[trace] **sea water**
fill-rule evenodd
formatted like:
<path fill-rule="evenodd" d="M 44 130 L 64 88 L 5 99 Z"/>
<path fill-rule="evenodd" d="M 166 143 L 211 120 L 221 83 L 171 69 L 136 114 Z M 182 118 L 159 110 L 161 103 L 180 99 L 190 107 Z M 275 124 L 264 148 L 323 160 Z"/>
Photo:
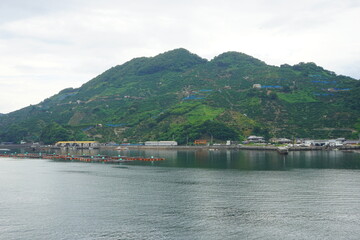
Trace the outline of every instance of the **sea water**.
<path fill-rule="evenodd" d="M 291 152 L 286 156 L 273 152 L 259 151 L 204 151 L 147 150 L 143 151 L 110 152 L 114 154 L 133 156 L 153 156 L 166 158 L 165 162 L 137 162 L 119 165 L 75 162 L 66 162 L 37 159 L 20 159 L 0 158 L 0 239 L 155 239 L 360 239 L 360 154 L 337 151 L 302 152 Z"/>

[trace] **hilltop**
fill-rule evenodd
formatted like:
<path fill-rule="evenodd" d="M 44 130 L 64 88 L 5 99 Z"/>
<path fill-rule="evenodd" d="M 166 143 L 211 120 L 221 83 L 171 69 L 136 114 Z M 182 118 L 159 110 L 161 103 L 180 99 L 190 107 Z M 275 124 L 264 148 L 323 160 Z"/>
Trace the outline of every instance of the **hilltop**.
<path fill-rule="evenodd" d="M 68 88 L 36 105 L 30 106 L 8 114 L 0 115 L 0 141 L 18 141 L 22 139 L 50 143 L 59 140 L 97 139 L 101 141 L 134 142 L 149 140 L 176 140 L 181 143 L 191 142 L 196 139 L 212 137 L 219 141 L 230 140 L 240 140 L 249 135 L 262 135 L 266 137 L 310 137 L 314 138 L 357 137 L 360 130 L 360 82 L 349 77 L 338 75 L 313 63 L 300 63 L 293 66 L 286 64 L 279 66 L 271 66 L 260 60 L 243 53 L 233 52 L 226 52 L 209 61 L 194 54 L 185 49 L 176 49 L 151 57 L 136 58 L 125 63 L 111 68 L 78 88 Z"/>

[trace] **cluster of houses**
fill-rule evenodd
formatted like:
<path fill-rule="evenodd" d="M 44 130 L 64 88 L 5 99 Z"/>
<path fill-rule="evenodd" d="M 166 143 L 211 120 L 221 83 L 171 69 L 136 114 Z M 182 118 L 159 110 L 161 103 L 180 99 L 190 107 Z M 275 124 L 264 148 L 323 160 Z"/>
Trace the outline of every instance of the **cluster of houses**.
<path fill-rule="evenodd" d="M 344 138 L 330 139 L 320 140 L 304 139 L 300 139 L 292 140 L 285 138 L 271 138 L 269 143 L 276 144 L 293 144 L 296 146 L 310 147 L 313 146 L 324 146 L 335 147 L 347 145 L 356 145 L 360 144 L 360 140 L 347 140 Z M 260 136 L 249 136 L 246 141 L 243 142 L 243 144 L 256 143 L 266 143 L 264 137 Z"/>
<path fill-rule="evenodd" d="M 83 149 L 94 149 L 99 148 L 100 144 L 96 141 L 59 141 L 53 146 L 56 148 L 66 148 Z"/>
<path fill-rule="evenodd" d="M 268 143 L 263 136 L 256 136 L 252 135 L 247 138 L 247 140 L 242 142 L 242 144 L 292 144 L 293 146 L 304 147 L 322 146 L 335 147 L 339 147 L 347 145 L 360 145 L 360 140 L 346 140 L 345 138 L 341 138 L 324 140 L 298 139 L 293 140 L 285 138 L 271 138 Z M 56 143 L 54 147 L 63 148 L 89 149 L 99 148 L 101 144 L 102 145 L 106 146 L 110 146 L 110 144 L 102 144 L 96 141 L 61 141 Z M 175 141 L 145 141 L 147 142 L 135 144 L 125 143 L 119 145 L 122 146 L 140 145 L 149 146 L 176 146 L 179 144 Z M 210 145 L 210 143 L 206 140 L 195 140 L 194 145 Z M 240 143 L 228 140 L 225 145 L 237 145 Z M 113 147 L 114 146 L 119 144 L 113 143 Z M 221 144 L 212 144 L 215 145 L 223 145 Z"/>
<path fill-rule="evenodd" d="M 241 144 L 258 144 L 262 145 L 275 144 L 286 144 L 290 145 L 294 147 L 336 147 L 356 145 L 360 145 L 360 140 L 348 140 L 344 138 L 330 139 L 324 140 L 302 139 L 293 139 L 293 140 L 285 138 L 271 138 L 267 142 L 263 136 L 257 136 L 253 135 L 248 137 L 245 141 L 241 142 Z M 114 142 L 108 143 L 106 144 L 95 141 L 59 141 L 52 147 L 55 148 L 82 149 L 96 149 L 102 146 L 137 146 L 141 145 L 146 146 L 178 146 L 178 141 L 148 141 L 140 143 L 126 143 L 118 144 Z M 195 140 L 193 145 L 228 145 L 226 146 L 235 145 L 239 145 L 240 142 L 228 140 L 226 144 L 222 144 L 209 142 L 205 139 L 201 140 Z M 13 143 L 6 143 L 4 142 L 0 145 L 8 145 Z M 37 144 L 32 144 L 32 146 L 39 145 L 39 143 L 35 143 Z M 26 144 L 22 140 L 21 144 Z"/>
<path fill-rule="evenodd" d="M 341 138 L 324 140 L 299 139 L 292 140 L 285 138 L 271 138 L 268 143 L 263 136 L 249 136 L 246 141 L 243 141 L 242 144 L 249 144 L 253 143 L 258 144 L 291 144 L 294 146 L 302 147 L 325 146 L 334 147 L 338 147 L 346 145 L 360 145 L 360 141 L 354 140 L 346 140 L 345 138 Z M 155 146 L 176 146 L 179 144 L 175 141 L 147 141 L 140 144 L 135 145 Z M 206 140 L 195 140 L 193 145 L 210 145 L 210 143 Z M 212 144 L 215 145 L 238 145 L 240 142 L 227 140 L 226 144 Z M 119 144 L 122 145 L 133 145 L 135 144 Z"/>

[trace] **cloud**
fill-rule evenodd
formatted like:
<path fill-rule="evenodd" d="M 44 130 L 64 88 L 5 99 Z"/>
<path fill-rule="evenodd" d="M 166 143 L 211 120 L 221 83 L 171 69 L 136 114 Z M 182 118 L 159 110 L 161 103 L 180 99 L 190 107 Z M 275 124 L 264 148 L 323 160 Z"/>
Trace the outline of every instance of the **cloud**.
<path fill-rule="evenodd" d="M 295 64 L 302 61 L 311 61 L 339 74 L 360 78 L 360 71 L 357 66 L 360 60 L 360 36 L 356 29 L 356 25 L 360 20 L 360 1 L 310 0 L 299 1 L 289 0 L 276 0 L 272 1 L 262 0 L 244 1 L 192 0 L 176 1 L 154 0 L 150 1 L 138 0 L 131 1 L 115 0 L 65 0 L 61 1 L 49 0 L 5 0 L 0 2 L 0 51 L 2 55 L 0 59 L 0 84 L 2 89 L 6 88 L 7 96 L 0 96 L 0 102 L 8 102 L 0 107 L 0 112 L 8 112 L 40 101 L 67 87 L 77 87 L 114 65 L 121 64 L 135 57 L 150 56 L 182 46 L 203 57 L 210 59 L 225 51 L 239 51 L 253 56 L 273 65 L 279 65 L 284 63 Z M 13 89 L 23 89 L 21 95 Z M 6 101 L 15 97 L 16 101 Z"/>

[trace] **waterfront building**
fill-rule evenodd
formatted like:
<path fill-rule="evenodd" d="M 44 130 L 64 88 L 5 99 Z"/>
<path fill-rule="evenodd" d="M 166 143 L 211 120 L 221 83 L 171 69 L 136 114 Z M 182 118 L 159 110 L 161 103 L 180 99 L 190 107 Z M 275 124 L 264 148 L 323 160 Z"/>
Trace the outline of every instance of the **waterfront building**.
<path fill-rule="evenodd" d="M 83 149 L 90 148 L 97 148 L 99 147 L 99 143 L 96 141 L 60 141 L 55 144 L 55 147 L 74 148 L 79 148 L 77 149 L 85 148 Z"/>
<path fill-rule="evenodd" d="M 176 146 L 179 144 L 175 141 L 146 141 L 145 144 L 145 146 Z"/>
<path fill-rule="evenodd" d="M 194 143 L 196 145 L 207 145 L 207 140 L 203 139 L 197 139 L 199 140 L 195 140 Z"/>
<path fill-rule="evenodd" d="M 265 143 L 264 137 L 260 136 L 249 136 L 247 139 L 248 142 L 251 143 Z"/>
<path fill-rule="evenodd" d="M 289 139 L 285 138 L 271 138 L 270 141 L 271 143 L 275 143 L 282 144 L 292 143 L 293 142 Z"/>

